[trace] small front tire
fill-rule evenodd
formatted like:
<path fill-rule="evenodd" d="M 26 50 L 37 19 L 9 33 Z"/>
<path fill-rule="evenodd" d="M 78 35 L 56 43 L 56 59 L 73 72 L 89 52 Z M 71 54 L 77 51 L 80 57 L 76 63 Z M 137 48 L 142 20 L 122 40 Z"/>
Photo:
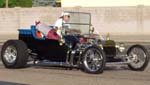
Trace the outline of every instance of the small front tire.
<path fill-rule="evenodd" d="M 128 66 L 131 70 L 138 71 L 144 71 L 147 66 L 148 66 L 149 61 L 150 57 L 149 59 L 149 54 L 147 50 L 144 46 L 140 45 L 133 45 L 132 48 L 131 46 L 127 52 L 127 55 L 130 57 L 128 58 L 130 63 L 129 62 Z"/>

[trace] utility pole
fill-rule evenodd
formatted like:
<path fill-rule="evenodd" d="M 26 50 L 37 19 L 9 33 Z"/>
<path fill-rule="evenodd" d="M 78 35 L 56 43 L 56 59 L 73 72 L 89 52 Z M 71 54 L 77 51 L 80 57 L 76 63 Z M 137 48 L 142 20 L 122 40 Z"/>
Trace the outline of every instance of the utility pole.
<path fill-rule="evenodd" d="M 5 0 L 5 8 L 8 8 L 8 0 Z"/>

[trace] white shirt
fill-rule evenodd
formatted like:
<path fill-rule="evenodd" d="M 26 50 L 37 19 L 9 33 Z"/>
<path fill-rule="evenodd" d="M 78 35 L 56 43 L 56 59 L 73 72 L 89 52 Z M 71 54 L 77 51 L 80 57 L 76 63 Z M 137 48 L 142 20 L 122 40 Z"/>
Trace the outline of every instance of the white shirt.
<path fill-rule="evenodd" d="M 57 27 L 58 28 L 57 33 L 58 35 L 62 37 L 62 35 L 61 32 L 62 34 L 62 29 L 59 29 L 63 27 L 64 28 L 71 28 L 70 24 L 65 24 L 66 22 L 61 18 L 57 20 L 54 27 L 56 28 Z"/>
<path fill-rule="evenodd" d="M 66 22 L 61 18 L 57 20 L 55 24 L 55 27 L 60 28 L 62 27 L 67 28 L 71 28 L 70 24 L 65 24 Z"/>

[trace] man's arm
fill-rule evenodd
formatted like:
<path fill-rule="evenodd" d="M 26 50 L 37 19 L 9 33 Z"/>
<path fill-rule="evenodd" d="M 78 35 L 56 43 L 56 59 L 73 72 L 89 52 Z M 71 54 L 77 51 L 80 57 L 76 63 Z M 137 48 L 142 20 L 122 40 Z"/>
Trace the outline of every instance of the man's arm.
<path fill-rule="evenodd" d="M 55 23 L 54 27 L 57 28 L 57 29 L 62 27 L 62 19 L 58 19 Z"/>

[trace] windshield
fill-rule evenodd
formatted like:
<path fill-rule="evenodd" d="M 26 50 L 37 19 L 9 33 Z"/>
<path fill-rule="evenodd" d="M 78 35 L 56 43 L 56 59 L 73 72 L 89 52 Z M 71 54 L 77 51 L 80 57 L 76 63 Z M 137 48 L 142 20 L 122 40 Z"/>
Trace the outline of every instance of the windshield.
<path fill-rule="evenodd" d="M 89 34 L 89 30 L 91 25 L 91 14 L 90 13 L 78 12 L 66 12 L 70 14 L 70 21 L 67 23 L 63 23 L 63 27 L 64 26 L 69 24 L 70 25 L 70 29 L 76 29 L 81 31 L 81 34 Z"/>

